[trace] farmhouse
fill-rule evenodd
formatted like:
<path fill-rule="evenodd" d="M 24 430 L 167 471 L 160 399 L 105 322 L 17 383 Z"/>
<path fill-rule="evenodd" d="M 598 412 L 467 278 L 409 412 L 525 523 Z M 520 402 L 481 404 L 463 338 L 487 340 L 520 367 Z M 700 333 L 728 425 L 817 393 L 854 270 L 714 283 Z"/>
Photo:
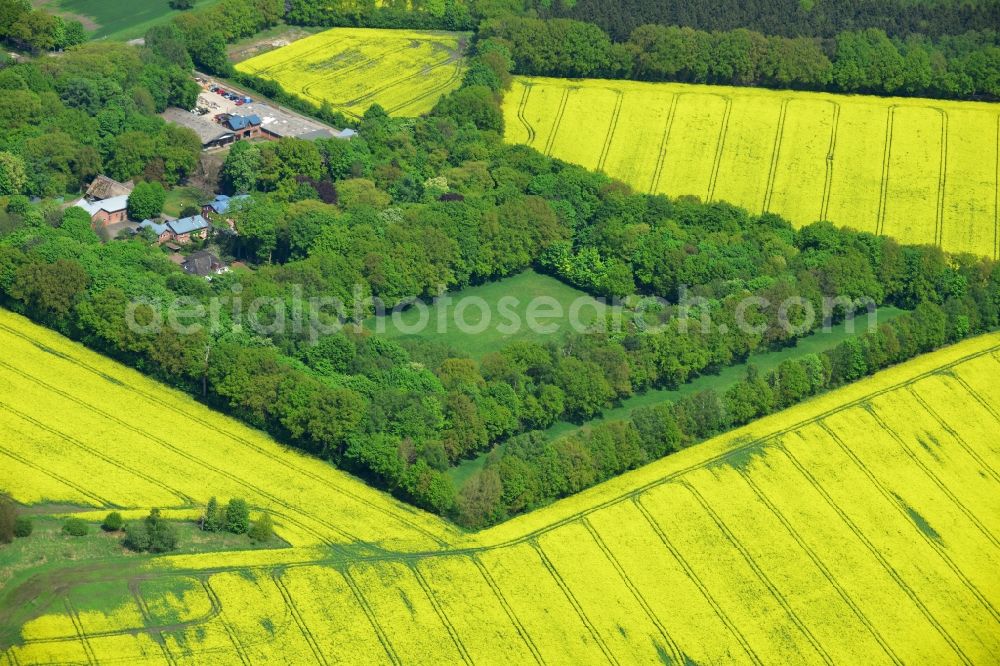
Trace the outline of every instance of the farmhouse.
<path fill-rule="evenodd" d="M 205 238 L 210 225 L 202 215 L 198 215 L 162 222 L 157 222 L 147 219 L 139 224 L 139 228 L 151 228 L 157 237 L 157 242 L 161 244 L 170 241 L 180 244 L 187 244 L 193 240 Z"/>
<path fill-rule="evenodd" d="M 128 195 L 124 194 L 97 201 L 89 201 L 85 199 L 80 199 L 73 206 L 83 209 L 90 215 L 92 224 L 97 227 L 104 227 L 125 221 L 127 217 L 127 207 Z"/>
<path fill-rule="evenodd" d="M 193 216 L 182 218 L 168 222 L 168 225 L 173 233 L 173 240 L 178 243 L 184 244 L 196 239 L 201 239 L 205 237 L 210 226 L 208 222 L 202 215 L 198 214 Z"/>
<path fill-rule="evenodd" d="M 151 228 L 157 237 L 157 243 L 162 244 L 172 239 L 172 233 L 167 223 L 159 223 L 149 219 L 147 219 L 139 223 L 137 231 L 143 228 Z"/>
<path fill-rule="evenodd" d="M 84 197 L 89 201 L 99 201 L 119 196 L 128 196 L 134 188 L 133 181 L 122 183 L 104 175 L 98 175 L 91 183 L 85 193 Z"/>

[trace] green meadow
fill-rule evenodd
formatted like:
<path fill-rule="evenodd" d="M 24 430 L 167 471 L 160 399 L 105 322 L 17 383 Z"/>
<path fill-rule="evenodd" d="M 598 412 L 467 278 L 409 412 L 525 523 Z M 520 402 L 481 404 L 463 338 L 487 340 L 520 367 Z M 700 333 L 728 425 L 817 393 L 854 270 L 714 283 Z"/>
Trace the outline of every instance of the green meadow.
<path fill-rule="evenodd" d="M 142 37 L 150 27 L 180 13 L 170 8 L 167 0 L 47 0 L 35 4 L 68 18 L 74 18 L 80 20 L 95 39 L 127 40 Z M 194 6 L 198 9 L 214 4 L 218 0 L 198 0 Z"/>
<path fill-rule="evenodd" d="M 556 339 L 574 328 L 577 321 L 584 329 L 607 314 L 609 306 L 554 278 L 528 270 L 513 277 L 447 294 L 432 304 L 412 307 L 367 320 L 365 324 L 368 329 L 387 338 L 399 340 L 407 339 L 432 340 L 477 359 L 512 342 L 521 341 L 543 342 L 548 339 Z"/>

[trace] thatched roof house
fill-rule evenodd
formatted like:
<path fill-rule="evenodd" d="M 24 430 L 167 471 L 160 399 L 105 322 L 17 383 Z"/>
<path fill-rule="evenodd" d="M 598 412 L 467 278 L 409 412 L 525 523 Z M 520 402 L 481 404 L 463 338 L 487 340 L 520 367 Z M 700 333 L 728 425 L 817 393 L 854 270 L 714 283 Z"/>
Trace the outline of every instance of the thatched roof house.
<path fill-rule="evenodd" d="M 99 175 L 92 181 L 85 194 L 85 198 L 92 201 L 98 201 L 121 196 L 128 196 L 134 188 L 134 184 L 131 180 L 126 183 L 121 183 L 104 175 Z"/>

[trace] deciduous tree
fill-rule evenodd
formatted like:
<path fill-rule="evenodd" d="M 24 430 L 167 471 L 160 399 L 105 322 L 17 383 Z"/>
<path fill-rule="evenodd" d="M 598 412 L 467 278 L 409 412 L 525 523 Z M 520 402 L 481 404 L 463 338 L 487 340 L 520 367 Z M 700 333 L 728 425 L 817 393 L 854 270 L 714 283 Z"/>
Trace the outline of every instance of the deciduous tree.
<path fill-rule="evenodd" d="M 229 532 L 236 534 L 244 534 L 250 529 L 250 518 L 249 507 L 245 499 L 238 498 L 233 498 L 228 502 L 225 512 L 225 520 L 224 529 Z"/>
<path fill-rule="evenodd" d="M 132 219 L 141 220 L 158 217 L 161 213 L 166 199 L 166 192 L 161 183 L 155 182 L 141 182 L 136 184 L 128 199 L 128 214 Z"/>

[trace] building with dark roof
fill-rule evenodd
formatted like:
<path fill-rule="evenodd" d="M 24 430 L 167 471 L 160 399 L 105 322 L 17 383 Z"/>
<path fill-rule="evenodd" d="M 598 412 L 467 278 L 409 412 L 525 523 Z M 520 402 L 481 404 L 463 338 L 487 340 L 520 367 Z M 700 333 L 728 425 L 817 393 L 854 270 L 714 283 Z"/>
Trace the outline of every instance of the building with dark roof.
<path fill-rule="evenodd" d="M 209 278 L 213 275 L 220 274 L 228 271 L 230 269 L 217 256 L 206 250 L 201 250 L 191 254 L 187 258 L 181 265 L 186 272 L 190 274 Z"/>
<path fill-rule="evenodd" d="M 216 148 L 230 144 L 239 139 L 235 133 L 226 127 L 203 116 L 175 107 L 169 107 L 160 115 L 167 121 L 191 129 L 199 138 L 204 149 Z"/>
<path fill-rule="evenodd" d="M 128 196 L 134 188 L 134 184 L 131 180 L 126 183 L 121 183 L 105 175 L 98 175 L 91 183 L 85 193 L 85 198 L 89 201 L 98 201 L 121 196 Z"/>
<path fill-rule="evenodd" d="M 245 129 L 249 127 L 261 125 L 261 118 L 255 114 L 246 116 L 238 115 L 230 115 L 227 121 L 227 124 L 230 129 L 236 131 Z"/>
<path fill-rule="evenodd" d="M 237 139 L 248 139 L 257 138 L 262 136 L 262 120 L 257 114 L 251 115 L 228 115 L 223 122 L 224 126 L 235 133 Z"/>

